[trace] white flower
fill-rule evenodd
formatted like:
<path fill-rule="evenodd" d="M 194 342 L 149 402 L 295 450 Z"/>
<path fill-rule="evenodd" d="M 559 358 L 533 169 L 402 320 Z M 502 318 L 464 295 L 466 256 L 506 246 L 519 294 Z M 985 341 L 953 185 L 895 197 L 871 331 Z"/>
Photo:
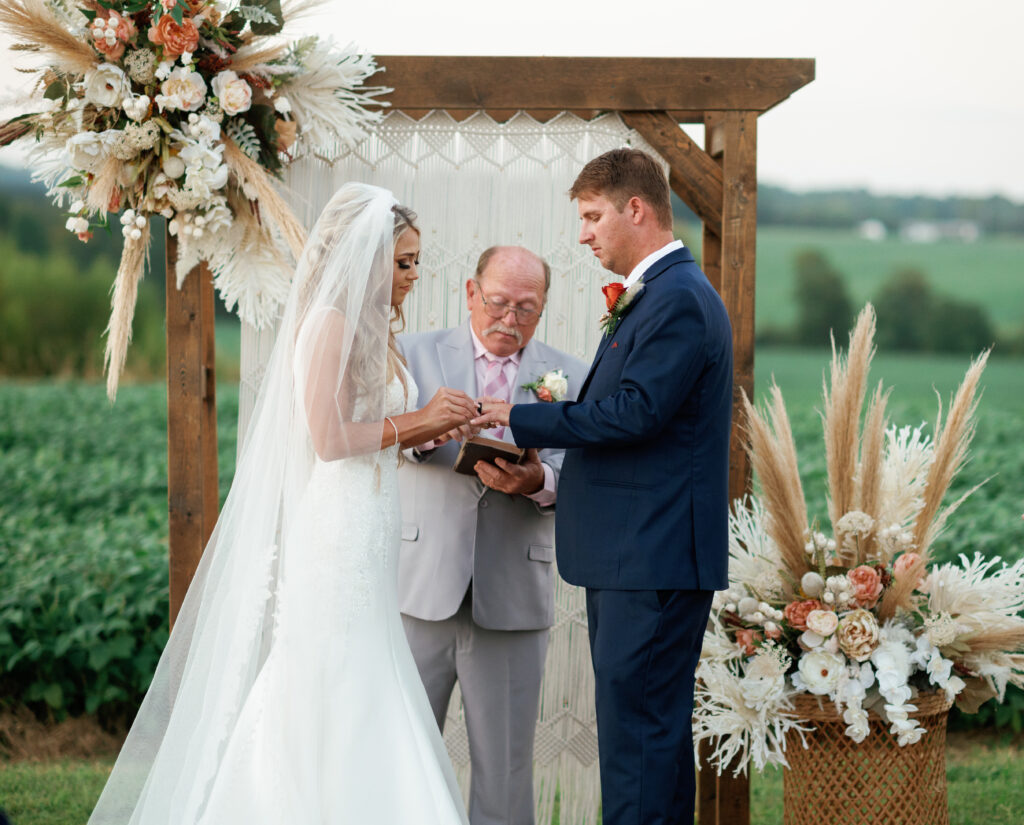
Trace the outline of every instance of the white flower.
<path fill-rule="evenodd" d="M 174 60 L 164 60 L 157 66 L 154 72 L 155 78 L 162 81 L 167 79 L 174 67 Z"/>
<path fill-rule="evenodd" d="M 786 689 L 785 674 L 790 658 L 782 651 L 771 646 L 761 650 L 748 664 L 740 681 L 740 685 L 745 704 L 749 707 L 758 710 L 774 705 L 783 695 Z"/>
<path fill-rule="evenodd" d="M 185 172 L 185 163 L 179 156 L 171 155 L 163 160 L 162 165 L 162 169 L 164 173 L 168 178 L 175 179 L 180 178 Z"/>
<path fill-rule="evenodd" d="M 95 171 L 108 154 L 108 145 L 106 139 L 99 133 L 86 131 L 78 133 L 69 138 L 65 145 L 68 158 L 68 165 L 77 170 L 88 172 Z"/>
<path fill-rule="evenodd" d="M 801 589 L 808 598 L 818 598 L 824 591 L 825 582 L 819 574 L 814 572 L 809 572 L 804 574 L 801 580 Z"/>
<path fill-rule="evenodd" d="M 835 691 L 844 668 L 844 658 L 838 655 L 819 650 L 815 650 L 805 654 L 801 657 L 798 668 L 801 679 L 808 692 L 818 695 L 826 695 Z"/>
<path fill-rule="evenodd" d="M 234 71 L 227 70 L 217 73 L 212 82 L 213 93 L 217 98 L 223 111 L 228 115 L 232 116 L 247 111 L 251 106 L 252 90 L 248 83 L 240 78 Z"/>
<path fill-rule="evenodd" d="M 226 165 L 222 163 L 223 144 L 211 147 L 201 142 L 187 143 L 178 155 L 186 166 L 186 187 L 192 190 L 204 200 L 210 197 L 214 191 L 221 189 L 226 185 L 229 171 Z"/>
<path fill-rule="evenodd" d="M 181 53 L 180 58 L 180 62 L 182 66 L 188 66 L 191 64 L 193 55 L 190 51 L 186 51 Z"/>
<path fill-rule="evenodd" d="M 220 139 L 221 131 L 219 123 L 207 115 L 194 113 L 189 115 L 188 122 L 183 128 L 183 131 L 190 137 L 200 141 L 205 141 L 210 144 L 215 143 Z"/>
<path fill-rule="evenodd" d="M 821 646 L 825 639 L 823 636 L 811 630 L 809 630 L 802 633 L 798 640 L 799 644 L 805 649 L 810 650 Z"/>
<path fill-rule="evenodd" d="M 78 234 L 87 232 L 89 228 L 89 224 L 87 219 L 83 217 L 69 217 L 66 223 L 66 229 L 73 233 Z"/>
<path fill-rule="evenodd" d="M 806 621 L 807 628 L 822 637 L 826 637 L 834 633 L 838 625 L 839 621 L 837 614 L 832 611 L 820 610 L 812 610 L 807 614 Z"/>
<path fill-rule="evenodd" d="M 554 401 L 559 401 L 564 400 L 568 391 L 568 381 L 561 368 L 547 372 L 541 379 L 541 384 L 548 389 L 551 394 Z"/>
<path fill-rule="evenodd" d="M 166 109 L 188 111 L 195 111 L 203 106 L 206 99 L 207 87 L 205 81 L 200 73 L 184 67 L 180 67 L 173 70 L 162 84 L 161 89 L 162 94 L 156 96 L 155 101 L 162 111 Z"/>
<path fill-rule="evenodd" d="M 292 107 L 288 99 L 282 96 L 278 96 L 274 102 L 274 109 L 281 114 L 287 114 L 291 112 Z"/>
<path fill-rule="evenodd" d="M 118 106 L 125 97 L 130 94 L 130 82 L 122 70 L 112 63 L 104 63 L 86 73 L 83 79 L 85 99 L 99 107 L 110 108 Z"/>
<path fill-rule="evenodd" d="M 874 525 L 874 520 L 870 515 L 858 510 L 853 510 L 848 512 L 839 519 L 835 526 L 838 531 L 844 533 L 854 533 L 860 535 L 868 534 Z"/>
<path fill-rule="evenodd" d="M 151 102 L 149 97 L 144 94 L 134 98 L 130 96 L 126 97 L 122 102 L 122 108 L 128 118 L 134 121 L 141 121 L 147 113 Z"/>

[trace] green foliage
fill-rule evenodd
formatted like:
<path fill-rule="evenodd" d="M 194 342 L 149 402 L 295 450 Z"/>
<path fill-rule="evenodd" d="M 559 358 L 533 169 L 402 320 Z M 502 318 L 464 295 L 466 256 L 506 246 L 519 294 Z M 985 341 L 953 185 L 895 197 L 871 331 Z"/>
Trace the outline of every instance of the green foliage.
<path fill-rule="evenodd" d="M 799 252 L 795 257 L 795 286 L 794 295 L 798 311 L 794 334 L 795 342 L 802 345 L 821 346 L 828 343 L 833 333 L 839 341 L 851 327 L 854 317 L 854 310 L 841 273 L 833 267 L 825 255 L 817 249 L 807 249 Z"/>
<path fill-rule="evenodd" d="M 925 274 L 916 268 L 898 270 L 881 288 L 873 300 L 877 316 L 877 340 L 880 348 L 907 351 L 952 352 L 978 352 L 993 345 L 996 339 L 996 332 L 985 310 L 976 302 L 935 294 Z"/>
<path fill-rule="evenodd" d="M 930 244 L 910 244 L 893 237 L 879 242 L 866 241 L 850 230 L 832 230 L 768 226 L 761 224 L 758 229 L 757 254 L 756 316 L 759 333 L 766 328 L 792 328 L 797 319 L 797 308 L 792 299 L 795 281 L 793 258 L 801 249 L 814 248 L 821 250 L 842 274 L 856 309 L 872 299 L 897 270 L 915 269 L 925 272 L 932 287 L 939 294 L 980 304 L 1002 337 L 1024 337 L 1024 238 L 984 236 L 975 243 L 941 242 Z M 687 233 L 687 244 L 696 247 L 701 235 L 699 231 Z"/>
<path fill-rule="evenodd" d="M 168 632 L 166 401 L 163 386 L 125 386 L 111 408 L 100 384 L 0 384 L 0 696 L 5 703 L 27 705 L 42 717 L 94 713 L 114 725 L 132 716 L 150 680 Z M 225 491 L 234 467 L 237 390 L 223 387 L 218 393 L 221 485 Z"/>
<path fill-rule="evenodd" d="M 19 251 L 9 240 L 0 240 L 0 374 L 16 376 L 59 375 L 94 376 L 101 373 L 105 343 L 103 336 L 110 314 L 109 291 L 117 265 L 100 258 L 83 270 L 68 257 L 44 257 Z M 156 292 L 144 284 L 140 289 L 134 322 L 135 340 L 129 351 L 128 373 L 159 374 L 165 362 L 162 308 Z"/>

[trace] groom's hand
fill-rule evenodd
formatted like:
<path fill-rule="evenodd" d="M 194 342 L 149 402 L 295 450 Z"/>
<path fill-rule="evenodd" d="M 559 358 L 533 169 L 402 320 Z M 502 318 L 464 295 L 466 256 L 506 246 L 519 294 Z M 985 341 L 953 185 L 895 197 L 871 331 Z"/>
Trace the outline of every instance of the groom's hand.
<path fill-rule="evenodd" d="M 506 402 L 496 399 L 484 397 L 477 400 L 481 414 L 469 422 L 470 425 L 483 429 L 487 429 L 498 426 L 509 427 L 509 418 L 512 405 Z"/>
<path fill-rule="evenodd" d="M 478 461 L 474 467 L 481 482 L 489 488 L 510 494 L 530 495 L 539 491 L 544 485 L 544 471 L 536 449 L 528 448 L 521 464 L 514 464 L 502 458 L 495 458 L 495 465 L 485 461 Z"/>

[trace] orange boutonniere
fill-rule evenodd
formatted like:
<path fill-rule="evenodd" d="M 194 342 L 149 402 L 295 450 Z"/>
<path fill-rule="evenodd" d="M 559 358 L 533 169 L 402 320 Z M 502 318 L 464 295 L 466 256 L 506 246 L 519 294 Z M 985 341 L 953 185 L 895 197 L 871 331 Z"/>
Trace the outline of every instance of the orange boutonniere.
<path fill-rule="evenodd" d="M 601 318 L 599 322 L 600 327 L 606 336 L 613 334 L 624 312 L 643 288 L 644 284 L 642 280 L 638 281 L 627 289 L 622 283 L 612 283 L 601 288 L 605 296 L 607 311 Z"/>

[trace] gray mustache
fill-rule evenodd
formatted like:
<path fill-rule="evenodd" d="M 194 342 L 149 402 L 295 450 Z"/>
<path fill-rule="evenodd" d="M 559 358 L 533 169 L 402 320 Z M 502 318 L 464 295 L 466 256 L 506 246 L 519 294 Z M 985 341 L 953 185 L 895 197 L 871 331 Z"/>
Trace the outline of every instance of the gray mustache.
<path fill-rule="evenodd" d="M 522 334 L 517 328 L 505 326 L 504 324 L 498 322 L 493 324 L 484 331 L 484 336 L 489 335 L 494 332 L 498 332 L 515 337 L 518 343 L 521 345 L 523 341 Z"/>

